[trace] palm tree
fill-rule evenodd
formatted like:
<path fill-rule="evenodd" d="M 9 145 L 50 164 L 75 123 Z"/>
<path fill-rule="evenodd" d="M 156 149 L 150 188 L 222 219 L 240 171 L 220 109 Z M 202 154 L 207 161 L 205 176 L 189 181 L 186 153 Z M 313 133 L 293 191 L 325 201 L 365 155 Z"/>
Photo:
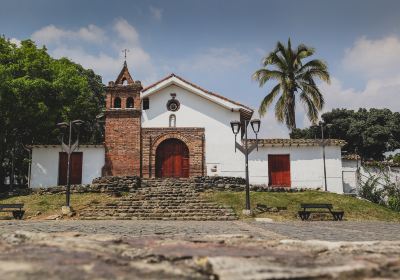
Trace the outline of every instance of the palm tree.
<path fill-rule="evenodd" d="M 317 78 L 330 84 L 330 78 L 326 64 L 322 61 L 317 59 L 311 60 L 305 63 L 302 60 L 313 55 L 316 50 L 301 43 L 296 49 L 292 49 L 290 37 L 286 48 L 281 42 L 278 42 L 275 50 L 264 57 L 262 63 L 263 67 L 255 72 L 252 76 L 254 80 L 258 81 L 260 87 L 264 86 L 268 80 L 276 80 L 277 84 L 272 89 L 263 99 L 259 108 L 259 115 L 263 116 L 276 98 L 278 98 L 275 107 L 275 116 L 278 121 L 285 124 L 291 130 L 296 128 L 295 110 L 296 102 L 296 96 L 304 104 L 308 118 L 313 124 L 317 122 L 319 113 L 322 109 L 324 105 L 324 98 L 317 86 L 315 80 Z"/>

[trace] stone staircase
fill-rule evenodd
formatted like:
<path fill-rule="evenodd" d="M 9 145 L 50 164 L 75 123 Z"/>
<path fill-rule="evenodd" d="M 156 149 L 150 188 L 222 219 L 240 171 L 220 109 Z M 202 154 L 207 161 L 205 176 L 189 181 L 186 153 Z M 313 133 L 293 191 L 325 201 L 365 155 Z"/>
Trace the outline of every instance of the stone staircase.
<path fill-rule="evenodd" d="M 127 196 L 116 199 L 115 202 L 102 205 L 93 205 L 81 211 L 79 215 L 81 219 L 92 220 L 112 219 L 119 220 L 218 220 L 233 220 L 238 219 L 231 208 L 224 207 L 208 201 L 200 197 L 200 193 L 193 184 L 194 183 L 184 179 L 143 179 L 139 188 Z"/>

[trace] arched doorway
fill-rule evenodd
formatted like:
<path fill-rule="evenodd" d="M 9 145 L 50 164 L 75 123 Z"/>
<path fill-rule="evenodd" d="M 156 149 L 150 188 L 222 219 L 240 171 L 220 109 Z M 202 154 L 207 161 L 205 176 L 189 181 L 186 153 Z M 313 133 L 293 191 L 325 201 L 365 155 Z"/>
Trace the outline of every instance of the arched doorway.
<path fill-rule="evenodd" d="M 178 139 L 173 138 L 167 139 L 160 143 L 156 150 L 156 177 L 162 178 L 165 177 L 169 177 L 182 178 L 189 177 L 189 151 L 187 145 L 182 141 Z"/>

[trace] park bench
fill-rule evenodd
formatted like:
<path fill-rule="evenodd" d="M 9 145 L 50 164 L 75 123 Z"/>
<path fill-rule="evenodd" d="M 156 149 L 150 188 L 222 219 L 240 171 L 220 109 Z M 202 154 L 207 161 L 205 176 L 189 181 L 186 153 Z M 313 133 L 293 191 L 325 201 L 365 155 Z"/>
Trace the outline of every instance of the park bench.
<path fill-rule="evenodd" d="M 308 220 L 311 214 L 316 213 L 330 213 L 335 221 L 339 221 L 343 219 L 344 213 L 344 211 L 333 210 L 333 208 L 332 204 L 322 203 L 318 204 L 308 203 L 303 203 L 305 204 L 301 204 L 301 206 L 302 210 L 298 211 L 299 216 L 304 222 L 304 220 Z M 309 209 L 320 209 L 317 211 L 309 211 Z M 326 209 L 329 211 L 322 211 L 322 209 Z"/>
<path fill-rule="evenodd" d="M 21 220 L 25 212 L 23 209 L 24 204 L 20 203 L 22 204 L 0 204 L 0 212 L 12 212 L 14 218 L 17 219 Z"/>

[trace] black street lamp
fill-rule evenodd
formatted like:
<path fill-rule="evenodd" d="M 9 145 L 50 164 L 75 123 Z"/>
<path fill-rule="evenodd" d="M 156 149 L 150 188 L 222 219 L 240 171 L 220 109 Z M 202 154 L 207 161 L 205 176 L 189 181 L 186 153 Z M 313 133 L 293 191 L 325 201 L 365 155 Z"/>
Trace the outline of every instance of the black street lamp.
<path fill-rule="evenodd" d="M 331 124 L 326 124 L 325 122 L 321 121 L 320 120 L 319 124 L 321 128 L 322 147 L 323 155 L 323 161 L 324 179 L 324 188 L 326 192 L 327 190 L 327 181 L 326 168 L 326 164 L 325 147 L 324 131 L 324 127 L 331 127 Z"/>
<path fill-rule="evenodd" d="M 64 144 L 64 134 L 62 134 L 61 141 L 61 146 L 63 151 L 67 153 L 67 179 L 66 200 L 66 205 L 69 209 L 70 205 L 70 183 L 71 155 L 79 146 L 79 127 L 85 123 L 81 120 L 75 120 L 68 123 L 64 122 L 56 124 L 62 130 L 68 129 L 69 127 L 69 133 L 68 144 Z M 72 130 L 73 126 L 76 129 L 77 133 L 76 141 L 72 144 Z"/>
<path fill-rule="evenodd" d="M 241 127 L 241 123 L 238 121 L 232 121 L 231 124 L 232 131 L 235 136 L 235 153 L 237 149 L 242 152 L 245 156 L 245 162 L 246 184 L 246 201 L 245 210 L 243 210 L 243 214 L 249 215 L 251 214 L 250 201 L 249 175 L 248 162 L 248 156 L 256 147 L 258 151 L 258 134 L 260 127 L 261 121 L 256 119 L 250 121 L 251 126 L 256 136 L 256 142 L 249 147 L 248 144 L 247 128 L 249 121 L 245 119 L 243 128 L 244 130 L 244 141 L 245 139 L 244 145 L 237 143 L 237 136 L 240 131 Z"/>

